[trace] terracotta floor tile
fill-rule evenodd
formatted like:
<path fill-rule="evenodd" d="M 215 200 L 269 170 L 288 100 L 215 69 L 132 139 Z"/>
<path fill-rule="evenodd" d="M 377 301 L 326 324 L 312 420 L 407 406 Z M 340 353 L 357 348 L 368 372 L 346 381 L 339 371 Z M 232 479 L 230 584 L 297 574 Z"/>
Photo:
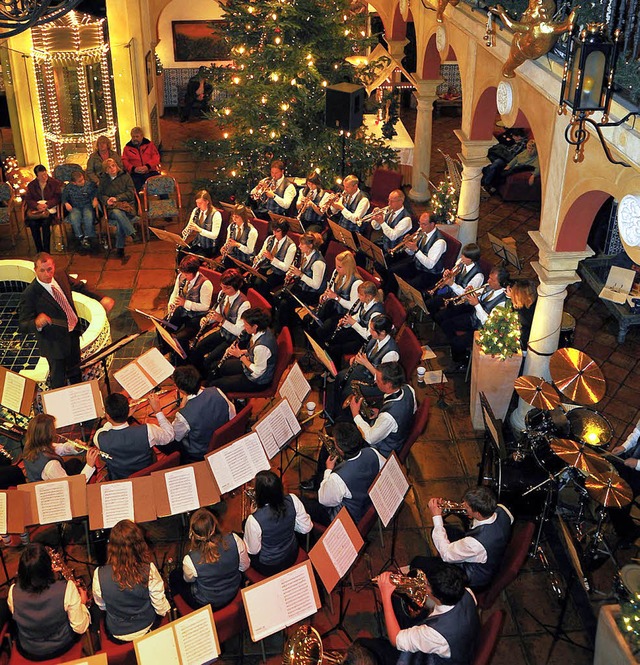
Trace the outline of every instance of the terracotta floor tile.
<path fill-rule="evenodd" d="M 166 290 L 166 296 L 165 305 L 175 281 L 175 272 L 172 270 L 150 269 L 148 270 L 141 270 L 138 274 L 136 285 L 136 289 L 148 289 L 153 288 Z"/>
<path fill-rule="evenodd" d="M 144 271 L 160 269 L 175 270 L 175 262 L 174 255 L 160 252 L 151 252 L 147 251 L 141 259 L 141 269 Z"/>
<path fill-rule="evenodd" d="M 131 270 L 127 269 L 111 270 L 105 270 L 102 274 L 98 286 L 103 289 L 111 289 L 116 288 L 124 282 L 128 282 L 133 283 L 136 277 L 137 272 L 135 269 Z"/>

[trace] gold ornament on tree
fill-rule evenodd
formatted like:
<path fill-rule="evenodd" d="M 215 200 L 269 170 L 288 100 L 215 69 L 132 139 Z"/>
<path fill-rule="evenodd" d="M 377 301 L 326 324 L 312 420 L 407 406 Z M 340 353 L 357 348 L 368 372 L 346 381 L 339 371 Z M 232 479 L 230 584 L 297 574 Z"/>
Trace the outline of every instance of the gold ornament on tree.
<path fill-rule="evenodd" d="M 503 23 L 514 32 L 509 55 L 501 70 L 504 78 L 514 78 L 517 67 L 529 60 L 536 59 L 546 54 L 552 49 L 560 35 L 572 29 L 576 13 L 575 8 L 563 22 L 556 22 L 552 20 L 556 7 L 554 0 L 529 0 L 528 8 L 522 15 L 519 22 L 512 20 L 501 5 L 489 7 L 488 11 L 500 17 Z"/>
<path fill-rule="evenodd" d="M 447 6 L 450 5 L 455 8 L 459 3 L 460 0 L 437 0 L 437 4 L 436 17 L 437 22 L 442 23 L 443 21 L 444 12 Z"/>

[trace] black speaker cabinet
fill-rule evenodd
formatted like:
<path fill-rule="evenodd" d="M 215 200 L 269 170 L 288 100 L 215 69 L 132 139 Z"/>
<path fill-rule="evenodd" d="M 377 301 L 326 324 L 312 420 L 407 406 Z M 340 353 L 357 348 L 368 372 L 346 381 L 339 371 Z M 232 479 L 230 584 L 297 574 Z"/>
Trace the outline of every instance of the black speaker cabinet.
<path fill-rule="evenodd" d="M 350 131 L 357 129 L 362 124 L 364 108 L 365 92 L 364 87 L 358 85 L 347 83 L 340 83 L 326 88 L 326 125 L 329 127 Z"/>

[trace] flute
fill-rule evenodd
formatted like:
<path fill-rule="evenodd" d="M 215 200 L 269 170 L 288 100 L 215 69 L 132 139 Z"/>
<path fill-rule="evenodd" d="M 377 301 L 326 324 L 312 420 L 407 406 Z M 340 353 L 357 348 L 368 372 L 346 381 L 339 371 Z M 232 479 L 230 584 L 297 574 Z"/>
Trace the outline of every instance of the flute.
<path fill-rule="evenodd" d="M 87 451 L 94 446 L 90 445 L 75 439 L 70 439 L 61 435 L 58 435 L 59 438 L 63 440 L 59 443 L 71 443 L 76 449 L 86 451 Z M 104 459 L 109 460 L 113 459 L 111 455 L 102 450 L 98 449 L 100 457 Z"/>

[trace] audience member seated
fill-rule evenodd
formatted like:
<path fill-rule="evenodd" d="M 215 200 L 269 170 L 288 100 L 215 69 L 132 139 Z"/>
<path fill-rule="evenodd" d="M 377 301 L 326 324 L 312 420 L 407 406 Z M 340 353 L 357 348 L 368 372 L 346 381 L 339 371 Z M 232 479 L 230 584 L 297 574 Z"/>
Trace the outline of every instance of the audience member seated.
<path fill-rule="evenodd" d="M 312 530 L 313 524 L 298 496 L 284 493 L 282 482 L 278 476 L 271 471 L 260 471 L 256 476 L 254 484 L 255 498 L 255 511 L 247 517 L 244 527 L 244 539 L 251 561 L 251 567 L 267 577 L 291 567 L 296 560 L 299 548 L 296 533 L 305 534 Z"/>
<path fill-rule="evenodd" d="M 113 159 L 122 171 L 123 166 L 121 157 L 116 151 L 112 149 L 112 145 L 110 139 L 105 136 L 100 136 L 96 141 L 96 149 L 89 157 L 86 169 L 86 174 L 89 179 L 97 185 L 99 185 L 101 179 L 104 174 L 103 164 L 107 159 Z"/>
<path fill-rule="evenodd" d="M 498 143 L 490 148 L 487 155 L 492 162 L 483 168 L 483 174 L 481 182 L 481 186 L 486 190 L 491 193 L 495 192 L 497 185 L 501 180 L 503 171 L 506 165 L 512 161 L 517 155 L 525 149 L 527 142 L 527 136 L 525 130 L 518 128 L 512 128 L 504 131 L 497 136 Z"/>
<path fill-rule="evenodd" d="M 67 213 L 66 220 L 71 224 L 75 236 L 80 242 L 82 248 L 87 249 L 91 248 L 91 240 L 96 238 L 95 226 L 98 189 L 94 182 L 86 179 L 82 171 L 72 171 L 70 182 L 63 188 L 61 201 Z"/>
<path fill-rule="evenodd" d="M 29 227 L 34 241 L 36 252 L 50 252 L 50 240 L 51 224 L 55 221 L 58 211 L 57 207 L 61 200 L 62 183 L 48 174 L 46 167 L 40 164 L 34 168 L 35 179 L 29 182 L 24 195 L 25 209 L 25 225 Z"/>
<path fill-rule="evenodd" d="M 496 187 L 500 189 L 500 192 L 506 200 L 509 197 L 504 196 L 503 190 L 506 183 L 512 180 L 512 176 L 516 174 L 526 172 L 531 174 L 526 178 L 526 182 L 531 191 L 532 199 L 534 194 L 534 187 L 536 179 L 540 174 L 539 160 L 536 147 L 535 141 L 529 140 L 526 145 L 526 149 L 518 153 L 504 168 L 501 179 L 498 180 Z"/>
<path fill-rule="evenodd" d="M 115 642 L 129 642 L 148 633 L 171 608 L 165 594 L 164 584 L 159 572 L 151 559 L 151 553 L 145 539 L 145 534 L 139 526 L 130 520 L 121 520 L 112 528 L 107 549 L 107 565 L 97 567 L 93 576 L 92 592 L 95 606 L 106 613 L 105 625 L 109 639 Z"/>
<path fill-rule="evenodd" d="M 134 127 L 131 131 L 131 139 L 125 146 L 123 150 L 122 159 L 124 169 L 131 177 L 133 181 L 137 192 L 141 191 L 147 179 L 152 176 L 159 175 L 160 155 L 158 150 L 154 143 L 148 139 L 144 137 L 142 128 L 138 127 Z"/>
<path fill-rule="evenodd" d="M 196 368 L 190 365 L 175 368 L 173 378 L 181 398 L 181 405 L 172 424 L 176 441 L 180 443 L 181 458 L 183 463 L 190 463 L 203 460 L 204 456 L 208 450 L 209 442 L 215 430 L 233 418 L 236 414 L 235 408 L 218 387 L 201 388 L 201 377 Z"/>
<path fill-rule="evenodd" d="M 505 506 L 497 503 L 494 492 L 487 486 L 479 486 L 467 491 L 464 496 L 463 505 L 466 511 L 466 516 L 470 523 L 470 528 L 464 531 L 444 525 L 442 514 L 441 498 L 431 498 L 428 505 L 433 518 L 432 541 L 440 557 L 432 557 L 416 556 L 411 563 L 411 567 L 421 569 L 429 576 L 434 567 L 442 561 L 460 566 L 467 576 L 469 586 L 475 590 L 482 590 L 488 586 L 497 572 L 510 539 L 513 516 Z"/>
<path fill-rule="evenodd" d="M 242 584 L 242 573 L 249 567 L 250 562 L 245 545 L 242 539 L 234 533 L 223 533 L 215 516 L 207 508 L 200 508 L 191 516 L 189 532 L 190 548 L 182 562 L 182 568 L 173 570 L 170 575 L 170 586 L 173 596 L 180 595 L 191 608 L 196 609 L 208 605 L 215 611 L 229 604 L 237 594 Z"/>
<path fill-rule="evenodd" d="M 165 445 L 174 440 L 174 431 L 164 414 L 158 399 L 152 392 L 146 397 L 158 424 L 128 425 L 129 401 L 123 393 L 112 393 L 105 398 L 106 424 L 95 432 L 93 441 L 97 448 L 111 456 L 105 461 L 109 480 L 117 480 L 127 478 L 132 474 L 145 468 L 154 462 L 152 447 Z"/>
<path fill-rule="evenodd" d="M 17 649 L 24 658 L 35 661 L 39 661 L 56 658 L 65 654 L 88 628 L 90 623 L 90 615 L 86 606 L 87 600 L 86 590 L 77 587 L 74 581 L 57 580 L 54 572 L 51 558 L 46 547 L 39 543 L 27 544 L 19 559 L 17 582 L 10 586 L 7 599 L 8 606 L 13 615 L 17 631 Z"/>

